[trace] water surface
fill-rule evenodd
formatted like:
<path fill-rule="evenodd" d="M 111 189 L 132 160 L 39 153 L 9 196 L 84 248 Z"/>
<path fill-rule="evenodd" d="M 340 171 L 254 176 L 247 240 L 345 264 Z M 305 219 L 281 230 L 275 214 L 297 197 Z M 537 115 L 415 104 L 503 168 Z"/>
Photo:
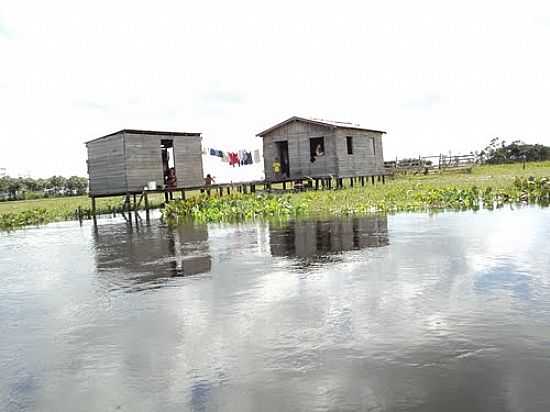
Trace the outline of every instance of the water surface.
<path fill-rule="evenodd" d="M 281 223 L 255 223 L 235 225 L 184 225 L 172 231 L 155 219 L 148 225 L 101 218 L 98 225 L 65 223 L 0 235 L 0 326 L 0 410 L 137 411 L 225 410 L 238 411 L 321 410 L 415 411 L 550 411 L 550 224 L 550 209 L 526 208 L 461 213 L 417 214 Z"/>

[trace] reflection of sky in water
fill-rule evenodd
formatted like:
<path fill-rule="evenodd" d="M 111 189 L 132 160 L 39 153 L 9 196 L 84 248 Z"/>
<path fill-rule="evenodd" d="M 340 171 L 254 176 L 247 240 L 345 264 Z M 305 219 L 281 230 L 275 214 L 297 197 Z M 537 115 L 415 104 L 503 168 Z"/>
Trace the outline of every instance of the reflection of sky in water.
<path fill-rule="evenodd" d="M 515 263 L 511 262 L 507 264 L 503 263 L 499 265 L 488 267 L 486 271 L 481 271 L 476 274 L 477 278 L 474 284 L 475 289 L 481 293 L 497 293 L 503 290 L 508 290 L 512 292 L 514 296 L 525 301 L 530 299 L 530 290 L 529 277 L 528 273 L 523 273 L 519 270 L 515 269 Z"/>
<path fill-rule="evenodd" d="M 156 222 L 130 231 L 125 224 L 102 220 L 96 235 L 90 226 L 65 223 L 0 235 L 3 286 L 0 290 L 0 317 L 4 332 L 0 344 L 0 410 L 241 410 L 411 410 L 426 411 L 549 410 L 550 404 L 544 385 L 550 378 L 550 328 L 547 321 L 550 313 L 550 255 L 546 250 L 550 238 L 549 209 L 527 208 L 515 211 L 448 213 L 434 215 L 406 214 L 376 218 L 282 224 L 188 225 L 172 231 Z"/>

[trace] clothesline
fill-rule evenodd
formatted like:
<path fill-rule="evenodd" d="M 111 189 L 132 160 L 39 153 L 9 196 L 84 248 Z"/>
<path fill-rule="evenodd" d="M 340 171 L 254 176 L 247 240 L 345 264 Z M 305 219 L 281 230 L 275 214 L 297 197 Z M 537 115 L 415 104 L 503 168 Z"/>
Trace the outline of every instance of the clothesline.
<path fill-rule="evenodd" d="M 250 165 L 261 162 L 259 149 L 251 150 L 224 151 L 215 148 L 207 147 L 203 147 L 202 153 L 211 156 L 220 158 L 222 162 L 228 163 L 231 167 L 240 166 L 245 166 Z"/>

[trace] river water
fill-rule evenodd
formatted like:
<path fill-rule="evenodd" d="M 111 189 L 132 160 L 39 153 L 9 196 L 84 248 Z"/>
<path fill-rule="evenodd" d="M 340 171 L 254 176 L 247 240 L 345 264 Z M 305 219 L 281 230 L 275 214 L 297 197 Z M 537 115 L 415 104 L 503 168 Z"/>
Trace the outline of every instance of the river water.
<path fill-rule="evenodd" d="M 130 226 L 124 220 L 100 219 L 97 226 L 70 222 L 0 234 L 0 371 L 0 410 L 81 411 L 271 411 L 294 410 L 441 411 L 550 411 L 550 209 L 528 207 L 515 210 L 381 216 L 343 219 L 225 225 L 183 225 L 172 231 L 157 220 Z"/>

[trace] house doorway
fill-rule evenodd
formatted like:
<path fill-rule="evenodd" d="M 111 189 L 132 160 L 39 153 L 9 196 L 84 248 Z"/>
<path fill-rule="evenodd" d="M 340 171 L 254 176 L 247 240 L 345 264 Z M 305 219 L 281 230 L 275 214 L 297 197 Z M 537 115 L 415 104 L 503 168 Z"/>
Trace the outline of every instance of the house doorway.
<path fill-rule="evenodd" d="M 276 142 L 277 151 L 276 153 L 281 165 L 281 172 L 284 178 L 289 178 L 290 176 L 289 155 L 288 152 L 288 141 L 283 141 L 279 142 Z"/>
<path fill-rule="evenodd" d="M 162 139 L 160 147 L 161 149 L 161 157 L 163 170 L 164 188 L 167 189 L 177 189 L 177 183 L 174 150 L 173 140 L 169 139 Z M 172 198 L 172 194 L 170 191 L 170 198 Z M 167 197 L 168 193 L 165 193 L 165 197 Z"/>

